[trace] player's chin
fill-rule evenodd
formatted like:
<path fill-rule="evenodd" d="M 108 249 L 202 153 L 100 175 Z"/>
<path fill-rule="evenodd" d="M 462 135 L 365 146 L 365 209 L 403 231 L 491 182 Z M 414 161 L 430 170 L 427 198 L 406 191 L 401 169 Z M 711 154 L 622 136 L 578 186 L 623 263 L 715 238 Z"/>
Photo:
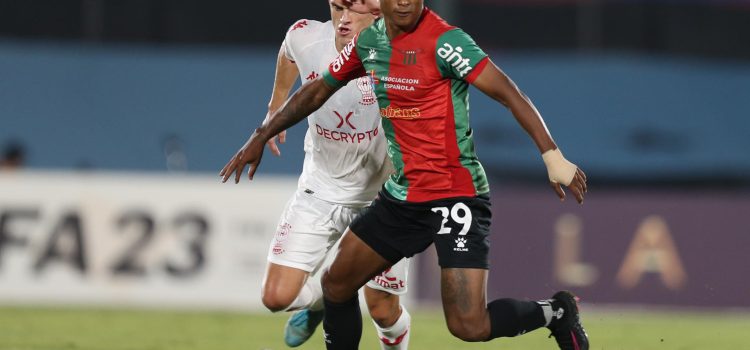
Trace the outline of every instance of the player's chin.
<path fill-rule="evenodd" d="M 346 34 L 340 34 L 338 33 L 335 35 L 339 38 L 338 39 L 345 43 L 347 43 L 352 40 L 354 32 L 350 32 Z"/>
<path fill-rule="evenodd" d="M 392 21 L 399 26 L 410 26 L 416 23 L 419 19 L 420 15 L 416 12 L 409 13 L 397 13 L 392 16 Z"/>

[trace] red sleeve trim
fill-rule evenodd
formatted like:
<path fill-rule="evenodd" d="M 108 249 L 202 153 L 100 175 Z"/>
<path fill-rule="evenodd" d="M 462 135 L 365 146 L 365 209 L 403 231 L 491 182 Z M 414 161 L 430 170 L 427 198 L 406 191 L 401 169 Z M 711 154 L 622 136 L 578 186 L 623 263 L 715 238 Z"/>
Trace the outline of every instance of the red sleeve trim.
<path fill-rule="evenodd" d="M 363 67 L 357 51 L 357 45 L 358 35 L 355 36 L 344 48 L 333 62 L 329 66 L 328 72 L 332 78 L 339 82 L 345 83 L 351 80 L 362 76 L 366 74 Z"/>
<path fill-rule="evenodd" d="M 489 61 L 489 57 L 485 56 L 475 67 L 470 73 L 464 80 L 472 85 L 474 81 L 484 69 Z"/>

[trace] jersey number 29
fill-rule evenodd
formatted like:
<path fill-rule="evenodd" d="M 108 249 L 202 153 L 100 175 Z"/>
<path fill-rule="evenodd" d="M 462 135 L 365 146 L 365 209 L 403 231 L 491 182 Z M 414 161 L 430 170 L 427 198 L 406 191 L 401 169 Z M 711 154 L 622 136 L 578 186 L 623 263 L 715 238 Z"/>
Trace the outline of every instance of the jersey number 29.
<path fill-rule="evenodd" d="M 431 209 L 433 212 L 440 213 L 443 217 L 440 229 L 438 230 L 437 234 L 450 234 L 452 229 L 451 227 L 447 227 L 444 225 L 448 222 L 449 216 L 454 222 L 464 225 L 458 235 L 466 235 L 470 228 L 472 221 L 472 215 L 468 206 L 463 203 L 459 202 L 452 206 L 452 208 L 444 207 L 436 207 Z"/>

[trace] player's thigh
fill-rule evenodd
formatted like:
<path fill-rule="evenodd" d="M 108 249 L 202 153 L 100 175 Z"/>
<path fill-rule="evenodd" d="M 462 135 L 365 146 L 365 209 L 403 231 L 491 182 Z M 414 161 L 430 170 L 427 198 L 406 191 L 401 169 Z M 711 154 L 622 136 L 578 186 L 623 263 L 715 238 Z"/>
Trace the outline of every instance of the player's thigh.
<path fill-rule="evenodd" d="M 286 207 L 279 222 L 276 233 L 270 244 L 267 262 L 274 264 L 297 269 L 310 273 L 320 266 L 324 259 L 328 250 L 339 237 L 338 231 L 332 227 L 332 217 L 336 211 L 336 206 L 316 198 L 309 194 L 298 190 Z"/>
<path fill-rule="evenodd" d="M 465 317 L 471 317 L 472 314 L 482 313 L 486 308 L 486 290 L 487 270 L 483 269 L 451 268 L 443 268 L 441 271 L 441 296 L 446 316 Z"/>
<path fill-rule="evenodd" d="M 336 249 L 334 260 L 325 272 L 322 281 L 324 293 L 327 299 L 336 302 L 343 302 L 349 300 L 357 291 L 362 286 L 375 275 L 380 273 L 392 264 L 380 255 L 363 241 L 349 229 L 343 236 L 337 250 Z"/>
<path fill-rule="evenodd" d="M 406 257 L 410 257 L 425 250 L 433 241 L 433 227 L 437 226 L 440 221 L 430 210 L 430 206 L 420 203 L 411 203 L 396 199 L 386 191 L 381 191 L 379 195 L 367 209 L 351 223 L 351 230 L 363 241 L 381 256 L 396 265 Z"/>

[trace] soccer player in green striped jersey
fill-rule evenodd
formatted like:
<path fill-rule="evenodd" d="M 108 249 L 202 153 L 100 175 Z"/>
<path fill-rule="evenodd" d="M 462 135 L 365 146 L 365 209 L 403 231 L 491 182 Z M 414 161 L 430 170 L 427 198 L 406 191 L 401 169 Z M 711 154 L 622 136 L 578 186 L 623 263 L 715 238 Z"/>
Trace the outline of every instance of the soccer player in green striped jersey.
<path fill-rule="evenodd" d="M 588 338 L 580 322 L 575 296 L 568 292 L 559 292 L 550 299 L 533 302 L 511 299 L 485 300 L 491 215 L 487 178 L 475 152 L 468 112 L 468 87 L 469 83 L 508 108 L 537 145 L 546 166 L 551 185 L 561 199 L 565 197 L 562 185 L 566 186 L 581 204 L 587 189 L 585 173 L 562 156 L 534 105 L 487 56 L 465 32 L 448 24 L 423 4 L 423 0 L 381 0 L 379 9 L 383 17 L 354 37 L 320 77 L 301 87 L 273 117 L 256 129 L 247 142 L 220 172 L 224 182 L 233 174 L 237 183 L 246 165 L 250 165 L 248 176 L 252 179 L 262 157 L 263 146 L 268 139 L 302 119 L 318 108 L 339 88 L 353 79 L 369 75 L 374 86 L 390 156 L 396 171 L 388 180 L 371 206 L 352 223 L 342 239 L 336 258 L 323 277 L 326 343 L 328 349 L 358 349 L 362 326 L 356 291 L 373 276 L 403 258 L 413 256 L 435 243 L 441 269 L 441 291 L 447 325 L 452 334 L 466 341 L 485 341 L 500 337 L 513 337 L 545 326 L 550 329 L 561 349 L 588 349 Z"/>

